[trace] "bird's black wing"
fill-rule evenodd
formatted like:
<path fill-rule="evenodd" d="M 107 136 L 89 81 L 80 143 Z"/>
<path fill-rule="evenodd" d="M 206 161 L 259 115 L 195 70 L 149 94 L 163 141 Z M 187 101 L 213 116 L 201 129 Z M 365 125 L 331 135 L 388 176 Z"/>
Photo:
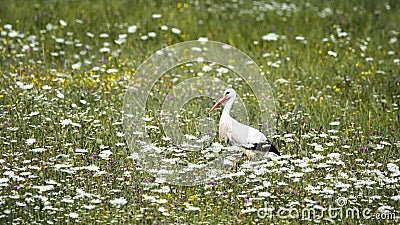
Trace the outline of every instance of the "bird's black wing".
<path fill-rule="evenodd" d="M 243 146 L 245 149 L 252 150 L 260 151 L 265 152 L 272 152 L 279 156 L 281 155 L 277 148 L 269 141 L 267 141 L 269 140 L 257 143 L 256 143 L 249 145 Z"/>

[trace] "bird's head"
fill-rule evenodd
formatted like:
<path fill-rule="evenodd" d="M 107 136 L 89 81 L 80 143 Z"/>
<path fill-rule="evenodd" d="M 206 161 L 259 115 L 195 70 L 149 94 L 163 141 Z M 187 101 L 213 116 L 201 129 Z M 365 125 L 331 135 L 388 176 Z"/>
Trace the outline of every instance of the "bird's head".
<path fill-rule="evenodd" d="M 236 97 L 236 91 L 234 89 L 230 88 L 229 88 L 225 90 L 224 93 L 214 106 L 210 109 L 209 114 L 214 110 L 220 105 L 226 101 L 228 100 Z"/>
<path fill-rule="evenodd" d="M 230 99 L 231 98 L 235 98 L 236 96 L 236 91 L 234 89 L 230 88 L 228 90 L 227 88 L 224 92 L 223 97 L 225 96 L 226 100 Z"/>

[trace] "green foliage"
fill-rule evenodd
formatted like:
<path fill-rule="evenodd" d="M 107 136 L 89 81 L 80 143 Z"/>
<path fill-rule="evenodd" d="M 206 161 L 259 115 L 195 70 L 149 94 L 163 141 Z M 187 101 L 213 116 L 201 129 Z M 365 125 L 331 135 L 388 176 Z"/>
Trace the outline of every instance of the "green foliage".
<path fill-rule="evenodd" d="M 347 207 L 369 208 L 376 213 L 385 206 L 398 217 L 375 222 L 398 223 L 399 211 L 399 107 L 400 102 L 399 41 L 400 14 L 398 1 L 282 1 L 270 2 L 237 0 L 221 2 L 215 1 L 97 1 L 22 1 L 4 0 L 0 6 L 0 146 L 1 150 L 0 163 L 0 221 L 5 224 L 82 223 L 169 224 L 173 223 L 246 224 L 273 223 L 279 224 L 310 223 L 296 218 L 260 218 L 256 212 L 267 205 L 275 209 L 337 207 L 335 200 L 341 196 L 348 200 Z M 277 124 L 274 142 L 286 157 L 265 165 L 264 172 L 250 172 L 244 166 L 237 169 L 245 174 L 195 187 L 181 187 L 160 183 L 143 170 L 131 154 L 123 135 L 122 112 L 124 92 L 139 65 L 156 51 L 165 46 L 203 37 L 232 45 L 251 56 L 261 68 L 273 88 L 277 113 Z M 150 116 L 156 118 L 148 124 L 161 127 L 156 115 L 165 95 L 174 85 L 171 81 L 178 73 L 180 81 L 198 75 L 205 63 L 188 68 L 184 66 L 171 70 L 155 86 L 154 95 L 147 104 Z M 213 102 L 207 98 L 200 98 L 185 105 L 180 127 L 190 134 L 198 132 L 197 118 L 206 114 Z M 237 89 L 238 93 L 252 110 L 250 124 L 257 127 L 258 112 L 254 108 L 255 100 L 245 82 L 232 72 L 222 78 Z M 362 218 L 330 218 L 337 223 L 357 224 L 370 222 Z M 152 134 L 153 141 L 162 143 L 161 129 Z M 267 34 L 276 34 L 276 40 L 265 40 Z M 183 163 L 198 159 L 192 154 Z M 313 216 L 311 223 L 320 222 Z M 389 168 L 397 165 L 397 171 Z"/>

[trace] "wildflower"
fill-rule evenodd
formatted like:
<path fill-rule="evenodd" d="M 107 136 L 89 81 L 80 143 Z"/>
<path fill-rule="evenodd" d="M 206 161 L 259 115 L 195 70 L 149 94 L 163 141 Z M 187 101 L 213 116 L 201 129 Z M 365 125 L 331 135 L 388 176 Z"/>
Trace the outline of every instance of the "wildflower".
<path fill-rule="evenodd" d="M 110 204 L 115 205 L 119 205 L 117 206 L 121 205 L 125 205 L 127 202 L 127 200 L 123 197 L 119 198 L 118 198 L 111 200 L 110 199 Z"/>
<path fill-rule="evenodd" d="M 72 120 L 70 119 L 65 119 L 60 122 L 60 123 L 62 126 L 66 126 L 72 123 Z"/>
<path fill-rule="evenodd" d="M 58 92 L 56 96 L 58 97 L 56 98 L 63 99 L 64 97 L 64 95 L 62 93 Z"/>
<path fill-rule="evenodd" d="M 173 28 L 171 29 L 172 33 L 176 34 L 180 34 L 181 32 L 181 30 L 177 28 Z"/>
<path fill-rule="evenodd" d="M 388 171 L 393 172 L 398 172 L 399 170 L 399 168 L 396 164 L 392 163 L 388 163 L 387 165 Z"/>
<path fill-rule="evenodd" d="M 79 214 L 73 212 L 67 215 L 70 217 L 73 218 L 79 218 Z"/>
<path fill-rule="evenodd" d="M 36 143 L 36 139 L 32 138 L 30 138 L 26 140 L 26 144 L 28 145 L 32 145 L 32 144 Z"/>
<path fill-rule="evenodd" d="M 208 40 L 208 38 L 204 37 L 199 37 L 198 40 L 200 42 L 207 42 Z"/>
<path fill-rule="evenodd" d="M 335 57 L 337 57 L 337 53 L 332 51 L 328 51 L 328 55 Z"/>
<path fill-rule="evenodd" d="M 201 209 L 198 207 L 194 207 L 190 205 L 189 205 L 184 209 L 187 211 L 198 211 Z"/>
<path fill-rule="evenodd" d="M 75 69 L 79 69 L 81 67 L 81 63 L 79 62 L 76 63 L 71 65 L 71 68 L 75 70 Z"/>
<path fill-rule="evenodd" d="M 261 37 L 262 40 L 271 41 L 277 41 L 279 37 L 280 36 L 274 33 L 270 33 Z"/>
<path fill-rule="evenodd" d="M 205 66 L 201 69 L 205 72 L 207 72 L 212 70 L 212 67 L 208 66 L 208 65 Z"/>
<path fill-rule="evenodd" d="M 26 84 L 28 85 L 23 85 L 22 88 L 24 90 L 28 90 L 33 88 L 33 84 Z"/>
<path fill-rule="evenodd" d="M 112 152 L 109 150 L 103 150 L 103 152 L 102 150 L 98 156 L 103 159 L 107 159 L 111 156 Z"/>
<path fill-rule="evenodd" d="M 118 69 L 111 68 L 110 70 L 109 68 L 106 72 L 110 74 L 111 73 L 117 73 L 118 71 Z"/>
<path fill-rule="evenodd" d="M 259 191 L 258 196 L 263 197 L 270 197 L 271 195 L 271 193 L 267 192 L 260 192 Z"/>
<path fill-rule="evenodd" d="M 59 20 L 60 25 L 64 27 L 68 25 L 67 24 L 64 20 L 60 19 L 62 20 Z"/>
<path fill-rule="evenodd" d="M 88 210 L 93 209 L 96 207 L 93 205 L 83 205 L 82 208 L 86 209 L 90 209 Z"/>
<path fill-rule="evenodd" d="M 129 26 L 128 29 L 128 33 L 135 33 L 137 29 L 137 26 L 133 25 L 134 26 Z"/>
<path fill-rule="evenodd" d="M 44 186 L 34 186 L 31 188 L 36 189 L 37 189 L 41 192 L 49 191 L 50 190 L 54 188 L 54 186 L 52 185 L 46 185 Z"/>
<path fill-rule="evenodd" d="M 29 150 L 29 151 L 37 153 L 40 153 L 46 151 L 46 149 L 44 148 L 37 148 L 33 149 Z"/>

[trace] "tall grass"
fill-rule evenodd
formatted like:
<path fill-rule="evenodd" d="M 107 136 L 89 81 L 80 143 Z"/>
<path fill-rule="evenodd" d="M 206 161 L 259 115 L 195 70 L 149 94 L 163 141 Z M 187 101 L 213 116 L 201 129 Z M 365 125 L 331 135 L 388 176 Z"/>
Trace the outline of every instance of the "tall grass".
<path fill-rule="evenodd" d="M 264 224 L 323 223 L 330 221 L 343 224 L 378 223 L 397 224 L 399 219 L 399 115 L 400 94 L 399 63 L 399 4 L 395 1 L 378 2 L 362 1 L 230 1 L 226 2 L 200 1 L 166 1 L 162 3 L 150 1 L 19 1 L 4 0 L 0 6 L 0 133 L 1 154 L 0 161 L 0 221 L 7 224 L 116 223 L 143 224 L 197 223 L 220 224 Z M 246 173 L 228 179 L 216 180 L 200 186 L 184 187 L 161 182 L 142 169 L 138 160 L 133 158 L 123 135 L 122 114 L 124 92 L 140 64 L 154 52 L 165 46 L 203 37 L 229 44 L 250 55 L 262 69 L 274 92 L 277 114 L 277 124 L 274 142 L 284 154 L 281 159 L 268 163 L 252 173 L 243 166 L 237 169 Z M 396 215 L 387 219 L 369 220 L 365 218 L 323 216 L 321 220 L 314 214 L 309 222 L 303 218 L 283 218 L 276 210 L 327 209 L 338 206 L 336 200 L 341 197 L 346 200 L 345 208 L 372 209 L 371 215 Z M 154 117 L 163 96 L 176 85 L 170 81 L 179 73 L 181 81 L 196 75 L 204 65 L 197 64 L 189 68 L 184 66 L 171 70 L 154 88 L 154 97 L 146 104 Z M 181 122 L 183 130 L 193 134 L 198 130 L 197 118 L 205 114 L 212 104 L 211 99 L 205 98 L 188 103 Z M 230 72 L 224 79 L 237 89 L 240 96 L 251 106 L 255 101 L 245 82 L 233 79 L 238 76 Z M 262 218 L 257 212 L 266 206 L 274 209 L 273 217 Z M 276 41 L 263 40 L 263 36 L 272 33 L 278 36 Z M 161 142 L 162 133 L 153 133 L 154 142 Z M 122 33 L 127 35 L 123 44 L 116 43 Z M 161 126 L 158 120 L 152 120 L 153 125 Z M 253 126 L 257 126 L 257 120 L 250 120 Z M 215 68 L 206 75 L 214 76 Z M 154 18 L 153 14 L 160 14 L 161 18 Z M 135 25 L 136 32 L 128 32 Z M 182 32 L 171 32 L 175 27 Z M 195 160 L 193 155 L 185 160 Z M 257 119 L 257 111 L 251 115 Z"/>

